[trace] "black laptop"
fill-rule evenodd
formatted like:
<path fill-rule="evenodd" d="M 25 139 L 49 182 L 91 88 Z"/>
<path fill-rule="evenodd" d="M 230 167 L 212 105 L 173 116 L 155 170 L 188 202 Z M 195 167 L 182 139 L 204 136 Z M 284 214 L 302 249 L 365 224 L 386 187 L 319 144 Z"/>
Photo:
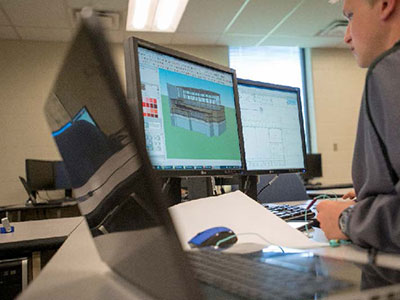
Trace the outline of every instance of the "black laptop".
<path fill-rule="evenodd" d="M 343 261 L 320 257 L 308 252 L 289 251 L 281 248 L 267 248 L 263 251 L 244 255 L 228 254 L 221 249 L 208 248 L 186 252 L 183 251 L 168 211 L 169 200 L 161 191 L 161 184 L 156 172 L 152 167 L 146 151 L 144 133 L 137 122 L 138 110 L 137 104 L 126 99 L 110 55 L 109 49 L 91 9 L 82 9 L 82 24 L 76 35 L 45 106 L 45 114 L 53 136 L 65 163 L 73 189 L 73 194 L 87 220 L 102 259 L 120 276 L 156 299 L 319 299 L 340 293 L 341 297 L 348 292 L 355 291 L 378 284 L 382 285 L 395 283 L 398 273 L 392 269 L 383 271 L 390 277 L 381 276 L 381 270 L 373 266 L 361 266 Z"/>

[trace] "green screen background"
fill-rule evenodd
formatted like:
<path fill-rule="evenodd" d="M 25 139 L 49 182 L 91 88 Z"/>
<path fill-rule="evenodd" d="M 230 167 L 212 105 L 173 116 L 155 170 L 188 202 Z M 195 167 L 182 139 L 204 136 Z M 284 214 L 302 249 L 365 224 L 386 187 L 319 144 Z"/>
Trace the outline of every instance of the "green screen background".
<path fill-rule="evenodd" d="M 219 136 L 208 137 L 207 135 L 193 131 L 174 126 L 171 123 L 169 101 L 168 96 L 162 95 L 163 113 L 166 141 L 167 158 L 172 159 L 215 159 L 236 160 L 240 160 L 240 154 L 238 134 L 236 119 L 235 110 L 231 108 L 225 107 L 226 125 L 226 130 Z"/>

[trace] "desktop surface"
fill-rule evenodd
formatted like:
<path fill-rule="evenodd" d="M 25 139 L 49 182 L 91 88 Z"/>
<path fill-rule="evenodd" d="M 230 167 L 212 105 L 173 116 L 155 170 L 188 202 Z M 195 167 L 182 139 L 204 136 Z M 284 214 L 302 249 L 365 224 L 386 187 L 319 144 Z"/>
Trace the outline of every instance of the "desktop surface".
<path fill-rule="evenodd" d="M 86 222 L 82 222 L 74 231 L 35 281 L 29 285 L 26 291 L 20 295 L 17 299 L 43 299 L 43 294 L 52 299 L 70 299 L 74 298 L 89 299 L 154 299 L 113 272 L 101 259 Z M 394 285 L 399 282 L 400 257 L 395 255 L 391 256 L 380 253 L 376 262 L 382 261 L 387 258 L 386 265 L 393 265 L 397 270 L 382 268 L 375 266 L 363 266 L 367 260 L 367 251 L 349 245 L 336 248 L 321 248 L 317 250 L 320 254 L 314 255 L 309 252 L 299 253 L 288 253 L 282 256 L 282 251 L 276 248 L 247 255 L 254 259 L 271 261 L 271 256 L 280 257 L 274 261 L 290 268 L 299 268 L 306 272 L 311 272 L 323 276 L 327 274 L 350 283 L 349 287 L 343 290 L 338 299 L 358 299 L 354 294 L 349 296 L 348 292 L 352 291 L 357 292 L 368 287 L 377 286 Z M 214 288 L 208 285 L 204 292 L 212 299 L 226 299 Z M 355 262 L 348 261 L 353 258 Z M 131 233 L 134 239 L 135 233 Z"/>

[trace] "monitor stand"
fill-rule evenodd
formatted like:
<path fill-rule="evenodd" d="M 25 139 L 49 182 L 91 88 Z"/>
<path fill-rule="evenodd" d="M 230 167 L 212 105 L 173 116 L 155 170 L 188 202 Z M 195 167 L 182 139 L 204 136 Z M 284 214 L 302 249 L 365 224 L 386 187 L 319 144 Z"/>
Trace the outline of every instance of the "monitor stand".
<path fill-rule="evenodd" d="M 213 195 L 213 186 L 211 177 L 192 177 L 184 180 L 184 184 L 183 184 L 187 189 L 187 200 L 191 200 L 208 197 Z"/>

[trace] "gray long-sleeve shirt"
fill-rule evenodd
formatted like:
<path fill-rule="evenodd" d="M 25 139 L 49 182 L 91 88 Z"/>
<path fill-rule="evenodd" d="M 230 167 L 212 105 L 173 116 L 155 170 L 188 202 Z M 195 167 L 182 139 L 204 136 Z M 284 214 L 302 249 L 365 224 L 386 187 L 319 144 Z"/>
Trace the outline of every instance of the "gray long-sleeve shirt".
<path fill-rule="evenodd" d="M 364 247 L 371 247 L 390 252 L 400 252 L 400 183 L 390 173 L 388 165 L 393 167 L 393 173 L 400 177 L 400 41 L 395 46 L 378 57 L 370 67 L 368 71 L 360 112 L 356 142 L 354 152 L 352 172 L 354 186 L 357 196 L 358 202 L 355 206 L 349 220 L 349 228 L 348 233 L 350 238 L 354 243 Z M 379 135 L 384 145 L 385 151 L 379 141 Z M 368 117 L 368 105 L 370 114 L 371 118 Z M 384 159 L 386 151 L 388 159 Z"/>

